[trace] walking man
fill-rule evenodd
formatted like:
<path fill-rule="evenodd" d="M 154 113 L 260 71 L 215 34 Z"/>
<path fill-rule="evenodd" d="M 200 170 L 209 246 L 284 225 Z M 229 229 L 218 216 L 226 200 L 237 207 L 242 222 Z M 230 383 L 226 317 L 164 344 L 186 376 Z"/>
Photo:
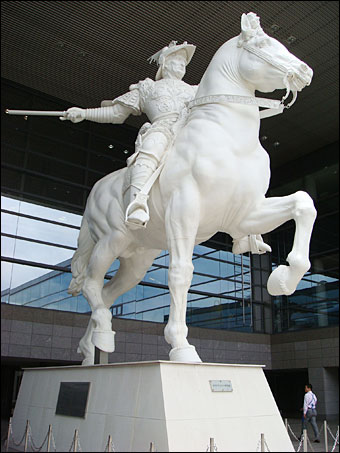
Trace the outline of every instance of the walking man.
<path fill-rule="evenodd" d="M 303 433 L 303 430 L 306 429 L 306 420 L 310 423 L 314 432 L 315 437 L 314 442 L 320 443 L 318 425 L 317 427 L 316 419 L 317 413 L 316 409 L 317 399 L 316 395 L 312 391 L 312 385 L 309 383 L 305 385 L 305 392 L 303 408 L 302 426 L 300 440 Z"/>

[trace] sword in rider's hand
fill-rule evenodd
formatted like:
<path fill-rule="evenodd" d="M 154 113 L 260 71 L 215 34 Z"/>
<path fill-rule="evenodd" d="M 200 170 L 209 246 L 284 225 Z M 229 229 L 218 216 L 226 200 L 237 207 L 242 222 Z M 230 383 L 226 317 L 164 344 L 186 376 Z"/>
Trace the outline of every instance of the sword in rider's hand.
<path fill-rule="evenodd" d="M 25 117 L 26 120 L 28 116 L 53 116 L 66 118 L 66 111 L 44 111 L 24 110 L 13 110 L 7 109 L 6 108 L 5 113 L 11 115 L 20 115 Z"/>

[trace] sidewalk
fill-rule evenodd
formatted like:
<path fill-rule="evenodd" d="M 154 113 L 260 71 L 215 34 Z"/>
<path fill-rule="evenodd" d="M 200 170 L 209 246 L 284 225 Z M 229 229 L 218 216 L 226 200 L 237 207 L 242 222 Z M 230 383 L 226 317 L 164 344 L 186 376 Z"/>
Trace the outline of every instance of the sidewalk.
<path fill-rule="evenodd" d="M 309 442 L 307 452 L 325 452 L 325 440 L 323 425 L 323 420 L 318 420 L 317 423 L 319 429 L 320 435 L 320 443 L 314 443 L 314 434 L 311 425 L 307 422 L 307 435 L 310 441 L 310 445 Z M 301 431 L 301 419 L 292 419 L 288 418 L 288 423 L 295 436 L 299 438 Z M 338 421 L 328 422 L 328 426 L 332 433 L 335 438 L 338 427 Z M 334 440 L 328 430 L 328 447 L 327 451 L 330 453 L 334 445 Z M 289 434 L 294 447 L 295 451 L 299 448 L 300 442 L 294 438 L 289 428 L 288 430 Z M 339 452 L 339 445 L 336 445 L 334 452 Z M 299 451 L 303 453 L 303 443 Z"/>

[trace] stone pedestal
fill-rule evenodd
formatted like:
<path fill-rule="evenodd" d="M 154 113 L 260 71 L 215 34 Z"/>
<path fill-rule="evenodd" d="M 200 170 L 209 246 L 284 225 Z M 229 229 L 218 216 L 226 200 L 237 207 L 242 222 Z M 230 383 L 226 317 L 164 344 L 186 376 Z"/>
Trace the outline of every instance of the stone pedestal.
<path fill-rule="evenodd" d="M 88 452 L 104 451 L 110 434 L 113 440 L 115 451 L 128 452 L 137 452 L 149 451 L 151 441 L 158 452 L 201 452 L 207 450 L 210 438 L 214 438 L 217 451 L 234 452 L 259 451 L 259 443 L 262 432 L 270 451 L 283 452 L 294 451 L 288 435 L 263 372 L 262 366 L 154 361 L 146 362 L 85 366 L 54 367 L 25 370 L 13 418 L 13 431 L 16 439 L 24 432 L 27 418 L 29 420 L 35 445 L 41 445 L 48 430 L 48 425 L 52 424 L 57 451 L 69 451 L 75 430 L 78 429 L 81 449 Z M 61 382 L 91 382 L 84 417 L 55 414 Z"/>

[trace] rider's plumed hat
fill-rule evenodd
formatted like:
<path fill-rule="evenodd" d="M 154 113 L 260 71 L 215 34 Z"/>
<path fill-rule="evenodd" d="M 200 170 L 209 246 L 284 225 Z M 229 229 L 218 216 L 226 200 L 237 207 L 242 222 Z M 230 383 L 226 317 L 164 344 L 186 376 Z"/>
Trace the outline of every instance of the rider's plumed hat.
<path fill-rule="evenodd" d="M 188 65 L 196 49 L 196 46 L 187 43 L 186 41 L 181 44 L 177 44 L 177 41 L 171 41 L 169 45 L 163 48 L 148 59 L 150 63 L 155 61 L 158 64 L 159 68 L 155 77 L 155 81 L 161 79 L 162 75 L 163 64 L 168 56 L 172 54 L 181 50 L 185 50 L 186 58 L 186 65 Z"/>

